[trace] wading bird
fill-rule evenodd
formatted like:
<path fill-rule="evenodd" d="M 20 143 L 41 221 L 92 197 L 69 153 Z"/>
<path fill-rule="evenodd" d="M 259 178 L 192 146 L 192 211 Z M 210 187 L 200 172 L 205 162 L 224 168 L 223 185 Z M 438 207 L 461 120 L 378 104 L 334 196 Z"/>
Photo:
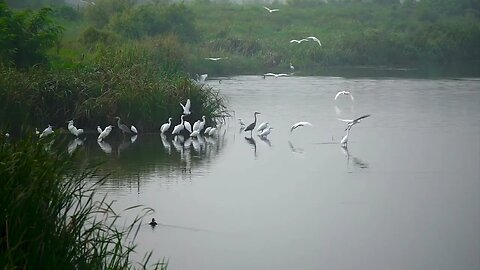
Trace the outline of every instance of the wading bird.
<path fill-rule="evenodd" d="M 203 75 L 196 74 L 196 82 L 202 84 L 204 84 L 206 80 L 206 79 L 208 76 L 208 74 L 201 74 Z"/>
<path fill-rule="evenodd" d="M 68 126 L 67 127 L 71 134 L 75 135 L 77 137 L 83 133 L 85 131 L 82 129 L 77 129 L 74 125 L 74 120 L 70 120 L 66 122 L 68 123 Z"/>
<path fill-rule="evenodd" d="M 200 131 L 198 130 L 194 130 L 190 133 L 190 137 L 197 137 L 200 133 Z"/>
<path fill-rule="evenodd" d="M 252 136 L 252 132 L 256 125 L 257 119 L 257 114 L 262 114 L 259 112 L 254 112 L 254 122 L 248 125 L 244 130 L 245 132 L 249 131 L 251 132 L 251 136 Z"/>
<path fill-rule="evenodd" d="M 280 11 L 278 10 L 280 9 L 271 9 L 265 6 L 262 8 L 266 9 L 269 13 L 276 12 Z"/>
<path fill-rule="evenodd" d="M 125 124 L 121 123 L 121 118 L 118 116 L 114 118 L 118 119 L 117 120 L 117 125 L 119 129 L 120 129 L 123 135 L 127 134 L 131 134 L 132 132 Z"/>
<path fill-rule="evenodd" d="M 353 95 L 348 91 L 339 91 L 335 96 L 335 100 L 337 100 L 337 98 L 341 95 L 346 95 L 350 96 L 350 97 L 353 102 L 354 98 Z"/>
<path fill-rule="evenodd" d="M 183 114 L 187 115 L 191 114 L 190 110 L 191 104 L 190 99 L 187 99 L 186 103 L 184 106 L 181 102 L 180 104 L 183 110 Z"/>
<path fill-rule="evenodd" d="M 269 125 L 269 123 L 267 122 L 263 122 L 265 123 L 262 123 L 258 126 L 257 131 L 260 132 L 261 132 L 266 129 Z"/>
<path fill-rule="evenodd" d="M 162 134 L 166 132 L 170 127 L 171 126 L 171 122 L 172 118 L 170 117 L 169 116 L 168 122 L 164 124 L 160 127 L 160 130 Z"/>
<path fill-rule="evenodd" d="M 347 147 L 349 134 L 351 127 L 351 126 L 346 129 L 347 133 L 342 139 L 340 142 L 340 143 L 343 147 Z"/>
<path fill-rule="evenodd" d="M 130 129 L 133 133 L 138 134 L 138 132 L 137 128 L 133 125 L 131 125 Z"/>
<path fill-rule="evenodd" d="M 175 135 L 180 133 L 184 128 L 184 119 L 183 121 L 184 115 L 181 115 L 181 120 L 180 124 L 176 125 L 173 130 L 172 133 L 172 135 Z"/>
<path fill-rule="evenodd" d="M 97 126 L 97 131 L 99 134 L 102 133 L 103 130 L 102 130 L 100 126 Z"/>
<path fill-rule="evenodd" d="M 208 135 L 209 131 L 213 128 L 211 127 L 207 127 L 204 132 L 205 135 Z"/>
<path fill-rule="evenodd" d="M 54 133 L 54 132 L 51 125 L 47 125 L 49 126 L 41 133 L 39 137 L 42 138 L 43 138 L 53 133 Z"/>
<path fill-rule="evenodd" d="M 258 136 L 263 137 L 261 138 L 265 138 L 272 132 L 270 131 L 274 128 L 272 127 L 268 127 L 264 129 Z"/>
<path fill-rule="evenodd" d="M 290 69 L 293 73 L 295 70 L 295 68 L 291 62 L 290 64 Z"/>
<path fill-rule="evenodd" d="M 100 142 L 108 136 L 113 128 L 113 127 L 114 126 L 110 125 L 106 127 L 99 135 L 97 139 L 98 142 Z"/>
<path fill-rule="evenodd" d="M 184 127 L 190 134 L 192 131 L 192 127 L 190 123 L 191 122 L 185 121 L 184 122 Z"/>
<path fill-rule="evenodd" d="M 299 127 L 308 125 L 309 126 L 314 126 L 311 123 L 307 122 L 297 122 L 299 123 L 294 123 L 296 124 L 292 125 L 291 130 L 291 132 L 295 129 Z"/>

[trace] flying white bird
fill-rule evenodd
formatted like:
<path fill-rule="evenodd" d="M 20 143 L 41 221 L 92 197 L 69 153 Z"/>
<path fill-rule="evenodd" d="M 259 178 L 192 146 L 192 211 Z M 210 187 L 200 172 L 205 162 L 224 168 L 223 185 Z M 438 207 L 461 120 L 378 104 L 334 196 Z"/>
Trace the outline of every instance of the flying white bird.
<path fill-rule="evenodd" d="M 360 122 L 361 122 L 361 120 L 370 116 L 372 115 L 368 114 L 367 114 L 352 120 L 348 119 L 337 119 L 339 120 L 347 123 L 347 128 L 345 129 L 349 129 L 354 125 Z"/>
<path fill-rule="evenodd" d="M 295 43 L 299 44 L 303 42 L 308 41 L 308 39 L 304 38 L 299 40 L 293 39 L 288 42 L 291 43 Z"/>
<path fill-rule="evenodd" d="M 138 131 L 134 125 L 131 125 L 130 129 L 133 133 L 138 134 Z"/>
<path fill-rule="evenodd" d="M 187 99 L 186 103 L 184 106 L 181 102 L 180 104 L 183 110 L 183 114 L 187 115 L 191 114 L 190 110 L 191 104 L 190 99 Z"/>
<path fill-rule="evenodd" d="M 309 36 L 311 37 L 307 37 L 307 39 L 310 39 L 318 43 L 320 47 L 321 45 L 322 47 L 322 45 L 319 39 L 313 36 Z"/>
<path fill-rule="evenodd" d="M 262 8 L 266 9 L 269 13 L 276 12 L 280 11 L 278 10 L 280 9 L 271 9 L 265 6 Z"/>
<path fill-rule="evenodd" d="M 163 124 L 160 128 L 160 130 L 162 134 L 166 132 L 170 127 L 171 126 L 171 122 L 172 118 L 170 117 L 169 116 L 168 123 Z"/>
<path fill-rule="evenodd" d="M 335 96 L 335 100 L 337 100 L 337 98 L 341 95 L 346 95 L 350 96 L 350 97 L 353 102 L 354 98 L 353 95 L 348 91 L 339 91 Z"/>
<path fill-rule="evenodd" d="M 97 139 L 97 143 L 98 142 L 104 141 L 102 140 L 104 139 L 109 135 L 113 128 L 113 127 L 114 126 L 110 125 L 106 127 L 99 135 Z"/>
<path fill-rule="evenodd" d="M 269 126 L 269 123 L 267 122 L 263 122 L 265 123 L 262 123 L 258 126 L 257 131 L 260 132 L 261 132 Z"/>
<path fill-rule="evenodd" d="M 291 130 L 291 132 L 295 129 L 299 127 L 308 125 L 309 126 L 314 126 L 311 123 L 307 122 L 297 122 L 299 123 L 294 123 L 296 124 L 292 125 Z"/>
<path fill-rule="evenodd" d="M 42 138 L 47 136 L 53 133 L 54 133 L 54 132 L 51 125 L 47 125 L 49 126 L 41 133 L 39 137 Z"/>
<path fill-rule="evenodd" d="M 216 61 L 224 59 L 229 59 L 226 57 L 208 57 L 203 59 L 214 61 Z"/>
<path fill-rule="evenodd" d="M 289 76 L 289 75 L 285 73 L 281 73 L 279 74 L 268 72 L 270 73 L 267 73 L 263 74 L 263 78 L 265 79 L 265 77 L 270 76 L 272 76 L 276 78 L 280 77 L 284 77 Z"/>

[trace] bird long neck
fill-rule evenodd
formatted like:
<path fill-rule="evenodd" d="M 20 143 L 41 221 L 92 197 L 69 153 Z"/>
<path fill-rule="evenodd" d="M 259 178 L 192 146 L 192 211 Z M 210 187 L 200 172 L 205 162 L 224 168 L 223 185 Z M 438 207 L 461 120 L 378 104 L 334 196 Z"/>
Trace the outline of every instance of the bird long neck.
<path fill-rule="evenodd" d="M 257 119 L 257 114 L 254 114 L 254 123 L 256 123 Z"/>
<path fill-rule="evenodd" d="M 119 117 L 117 120 L 117 124 L 120 128 L 121 122 L 120 118 Z"/>

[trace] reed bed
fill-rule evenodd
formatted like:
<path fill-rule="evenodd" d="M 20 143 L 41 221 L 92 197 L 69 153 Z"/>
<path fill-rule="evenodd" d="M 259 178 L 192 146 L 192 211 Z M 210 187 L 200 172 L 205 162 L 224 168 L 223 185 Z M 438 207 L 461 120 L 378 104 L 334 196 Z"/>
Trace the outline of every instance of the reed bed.
<path fill-rule="evenodd" d="M 1 218 L 0 229 L 0 268 L 5 269 L 34 269 L 40 267 L 44 269 L 132 269 L 136 268 L 165 269 L 167 265 L 165 262 L 150 263 L 151 253 L 146 254 L 142 262 L 134 263 L 130 261 L 130 254 L 135 251 L 135 236 L 142 225 L 141 221 L 145 214 L 151 213 L 150 209 L 139 206 L 132 206 L 126 211 L 136 211 L 137 217 L 127 226 L 118 225 L 119 215 L 112 210 L 112 203 L 105 200 L 95 201 L 95 189 L 103 180 L 93 183 L 85 180 L 92 176 L 93 169 L 72 172 L 72 159 L 68 154 L 55 151 L 56 147 L 51 147 L 54 136 L 39 140 L 32 137 L 12 142 L 8 138 L 0 137 L 0 178 L 2 182 L 0 186 L 0 214 Z"/>

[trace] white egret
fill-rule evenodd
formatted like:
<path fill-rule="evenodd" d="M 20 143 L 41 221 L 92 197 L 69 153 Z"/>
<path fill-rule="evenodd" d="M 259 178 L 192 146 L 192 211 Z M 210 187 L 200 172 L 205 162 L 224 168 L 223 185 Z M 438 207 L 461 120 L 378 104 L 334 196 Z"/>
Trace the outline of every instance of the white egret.
<path fill-rule="evenodd" d="M 209 131 L 213 128 L 211 127 L 207 127 L 204 132 L 205 135 L 208 135 Z"/>
<path fill-rule="evenodd" d="M 270 72 L 268 73 L 263 74 L 264 79 L 266 78 L 264 77 L 271 76 L 272 76 L 276 78 L 281 77 L 285 77 L 289 76 L 289 75 L 285 73 L 280 73 L 278 74 Z"/>
<path fill-rule="evenodd" d="M 212 127 L 209 131 L 209 133 L 208 131 L 209 136 L 213 136 L 217 130 L 217 128 L 216 127 Z"/>
<path fill-rule="evenodd" d="M 200 133 L 200 131 L 198 130 L 194 130 L 190 133 L 190 137 L 195 137 L 199 135 Z"/>
<path fill-rule="evenodd" d="M 268 127 L 264 129 L 258 136 L 265 138 L 270 134 L 272 129 L 274 128 L 272 127 Z"/>
<path fill-rule="evenodd" d="M 172 132 L 172 136 L 173 135 L 179 134 L 185 127 L 184 126 L 184 119 L 183 121 L 184 115 L 181 115 L 181 120 L 180 124 L 176 125 L 173 130 Z"/>
<path fill-rule="evenodd" d="M 185 121 L 184 122 L 184 127 L 190 134 L 192 131 L 192 127 L 190 123 L 191 122 Z"/>
<path fill-rule="evenodd" d="M 121 118 L 118 116 L 114 118 L 118 119 L 117 120 L 117 125 L 119 129 L 120 129 L 124 136 L 126 134 L 131 134 L 132 132 L 125 124 L 121 123 Z"/>
<path fill-rule="evenodd" d="M 293 124 L 291 128 L 291 132 L 295 129 L 302 126 L 314 126 L 311 123 L 307 122 L 297 122 L 299 123 L 295 123 L 294 126 Z"/>
<path fill-rule="evenodd" d="M 292 72 L 296 71 L 295 70 L 295 68 L 291 62 L 289 67 Z"/>
<path fill-rule="evenodd" d="M 103 130 L 102 130 L 100 126 L 97 126 L 97 131 L 99 134 L 102 133 Z"/>
<path fill-rule="evenodd" d="M 208 74 L 201 74 L 203 75 L 196 74 L 196 82 L 202 84 L 204 84 L 206 80 L 206 79 L 208 76 Z"/>
<path fill-rule="evenodd" d="M 35 134 L 38 135 L 41 133 L 39 131 L 36 127 L 35 129 Z"/>
<path fill-rule="evenodd" d="M 200 125 L 201 121 L 199 120 L 197 120 L 194 124 L 192 128 L 193 128 L 193 131 L 199 130 Z"/>
<path fill-rule="evenodd" d="M 348 139 L 351 126 L 346 129 L 347 133 L 342 139 L 340 142 L 341 145 L 346 147 L 348 143 Z"/>
<path fill-rule="evenodd" d="M 252 136 L 252 132 L 256 125 L 257 119 L 257 114 L 262 114 L 259 112 L 254 112 L 254 122 L 248 125 L 244 130 L 245 132 L 249 131 L 251 132 L 251 136 Z"/>
<path fill-rule="evenodd" d="M 109 135 L 113 128 L 113 127 L 114 126 L 110 125 L 106 127 L 99 135 L 97 139 L 97 143 L 98 142 L 104 141 L 102 140 L 104 139 Z"/>
<path fill-rule="evenodd" d="M 205 126 L 206 120 L 204 114 L 202 117 L 202 120 L 199 125 L 199 128 L 198 128 L 200 132 L 202 131 Z"/>
<path fill-rule="evenodd" d="M 54 133 L 54 132 L 51 125 L 47 125 L 49 126 L 45 129 L 44 130 L 40 135 L 39 137 L 42 138 L 47 136 L 53 133 Z"/>
<path fill-rule="evenodd" d="M 337 100 L 337 98 L 341 95 L 346 95 L 350 96 L 350 97 L 353 102 L 354 98 L 353 95 L 348 91 L 339 91 L 335 96 L 335 100 Z"/>
<path fill-rule="evenodd" d="M 214 61 L 216 61 L 224 59 L 229 59 L 226 57 L 208 57 L 203 59 Z"/>
<path fill-rule="evenodd" d="M 311 37 L 307 37 L 307 39 L 310 39 L 318 43 L 320 47 L 321 45 L 322 47 L 322 45 L 319 39 L 313 36 L 309 36 Z"/>
<path fill-rule="evenodd" d="M 291 43 L 295 43 L 299 44 L 303 42 L 308 41 L 308 39 L 304 38 L 299 40 L 293 39 L 288 42 Z"/>
<path fill-rule="evenodd" d="M 339 120 L 347 123 L 347 129 L 351 128 L 354 125 L 360 122 L 361 122 L 361 120 L 370 116 L 372 115 L 368 114 L 367 114 L 352 120 L 348 119 L 337 119 Z"/>
<path fill-rule="evenodd" d="M 75 135 L 77 137 L 83 133 L 85 131 L 82 129 L 77 129 L 74 125 L 74 120 L 70 120 L 66 122 L 68 123 L 68 126 L 67 127 L 71 134 Z"/>
<path fill-rule="evenodd" d="M 133 125 L 131 125 L 130 129 L 133 133 L 138 134 L 138 132 L 137 128 Z"/>
<path fill-rule="evenodd" d="M 245 124 L 241 118 L 238 118 L 239 123 L 242 127 L 246 125 Z"/>
<path fill-rule="evenodd" d="M 262 123 L 258 126 L 257 131 L 260 132 L 261 132 L 269 126 L 269 123 L 267 122 L 263 122 L 265 123 Z"/>
<path fill-rule="evenodd" d="M 276 12 L 280 11 L 278 10 L 280 9 L 271 9 L 265 6 L 262 8 L 266 9 L 269 13 Z"/>
<path fill-rule="evenodd" d="M 190 110 L 191 104 L 190 99 L 187 99 L 185 106 L 181 103 L 180 104 L 183 110 L 183 114 L 187 115 L 191 114 Z"/>
<path fill-rule="evenodd" d="M 166 132 L 170 127 L 171 126 L 171 122 L 172 118 L 170 117 L 169 116 L 168 122 L 164 124 L 160 127 L 160 130 L 162 134 Z"/>

